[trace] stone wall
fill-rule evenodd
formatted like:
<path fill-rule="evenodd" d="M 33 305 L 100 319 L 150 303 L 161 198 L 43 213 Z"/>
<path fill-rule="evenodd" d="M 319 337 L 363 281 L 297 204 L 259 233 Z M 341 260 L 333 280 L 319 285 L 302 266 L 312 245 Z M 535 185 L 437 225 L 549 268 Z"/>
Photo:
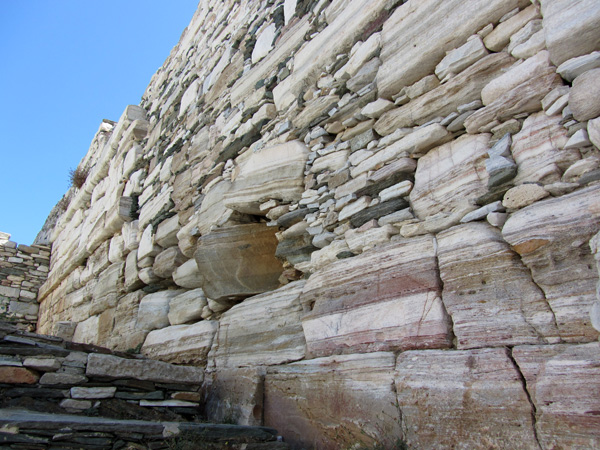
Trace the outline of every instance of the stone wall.
<path fill-rule="evenodd" d="M 89 175 L 81 188 L 67 192 L 63 213 L 43 231 L 53 244 L 51 272 L 39 295 L 41 333 L 64 333 L 70 326 L 75 340 L 122 350 L 138 348 L 147 356 L 175 364 L 193 364 L 205 369 L 204 391 L 207 413 L 215 418 L 233 416 L 239 423 L 274 425 L 295 448 L 340 449 L 355 445 L 392 447 L 402 441 L 414 448 L 590 448 L 600 445 L 600 387 L 596 261 L 589 242 L 600 229 L 600 27 L 600 5 L 595 1 L 540 0 L 413 0 L 229 1 L 203 0 L 177 45 L 151 81 L 139 106 L 128 106 L 119 121 L 102 124 L 79 168 Z"/>
<path fill-rule="evenodd" d="M 5 320 L 9 320 L 17 324 L 20 328 L 32 331 L 36 328 L 39 306 L 37 300 L 38 289 L 46 281 L 50 263 L 50 247 L 36 244 L 29 246 L 10 241 L 10 234 L 0 231 L 0 316 Z"/>
<path fill-rule="evenodd" d="M 250 443 L 260 443 L 264 449 L 286 449 L 285 445 L 276 441 L 276 430 L 202 423 L 201 395 L 200 390 L 204 373 L 200 367 L 178 366 L 130 354 L 116 353 L 100 347 L 69 342 L 57 337 L 45 336 L 17 330 L 16 326 L 0 321 L 0 440 L 4 449 L 55 449 L 70 448 L 104 450 L 125 448 L 142 450 L 184 448 L 192 442 L 203 448 L 252 448 Z"/>

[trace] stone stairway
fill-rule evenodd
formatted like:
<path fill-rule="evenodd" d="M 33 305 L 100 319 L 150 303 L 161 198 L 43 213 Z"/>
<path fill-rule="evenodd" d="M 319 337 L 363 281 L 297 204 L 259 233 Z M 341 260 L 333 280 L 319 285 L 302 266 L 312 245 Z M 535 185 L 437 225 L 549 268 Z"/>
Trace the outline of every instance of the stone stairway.
<path fill-rule="evenodd" d="M 276 430 L 270 428 L 204 423 L 200 387 L 203 377 L 202 368 L 174 365 L 142 358 L 138 355 L 114 352 L 99 347 L 65 341 L 59 338 L 39 335 L 18 330 L 14 325 L 0 322 L 0 449 L 95 449 L 100 450 L 217 449 L 221 448 L 244 449 L 284 449 L 289 447 L 278 439 Z"/>

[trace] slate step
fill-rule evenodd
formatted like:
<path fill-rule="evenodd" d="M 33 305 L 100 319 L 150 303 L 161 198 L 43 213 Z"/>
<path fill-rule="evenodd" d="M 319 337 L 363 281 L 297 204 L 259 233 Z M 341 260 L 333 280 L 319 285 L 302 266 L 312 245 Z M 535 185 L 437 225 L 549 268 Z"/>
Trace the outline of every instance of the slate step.
<path fill-rule="evenodd" d="M 76 443 L 77 448 L 85 448 L 110 449 L 121 443 L 134 442 L 147 448 L 158 449 L 168 447 L 177 441 L 180 448 L 197 448 L 198 443 L 209 444 L 206 448 L 243 448 L 249 450 L 287 449 L 289 445 L 277 441 L 277 430 L 270 428 L 233 425 L 184 422 L 157 422 L 138 420 L 119 420 L 106 418 L 36 412 L 20 409 L 0 409 L 0 444 L 4 444 L 3 448 L 22 448 L 22 444 L 29 444 L 34 448 L 44 449 Z"/>

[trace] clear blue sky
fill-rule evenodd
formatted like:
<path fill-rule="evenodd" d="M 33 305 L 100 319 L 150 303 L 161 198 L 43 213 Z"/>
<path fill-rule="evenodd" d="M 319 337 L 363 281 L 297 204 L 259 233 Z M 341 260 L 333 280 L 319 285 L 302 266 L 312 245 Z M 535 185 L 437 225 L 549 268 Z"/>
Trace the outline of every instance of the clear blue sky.
<path fill-rule="evenodd" d="M 67 190 L 69 169 L 75 168 L 86 153 L 93 137 L 103 119 L 118 120 L 126 105 L 139 103 L 142 95 L 152 76 L 168 56 L 195 12 L 199 0 L 15 0 L 1 2 L 0 31 L 0 230 L 12 234 L 11 240 L 23 244 L 31 244 L 52 208 Z"/>

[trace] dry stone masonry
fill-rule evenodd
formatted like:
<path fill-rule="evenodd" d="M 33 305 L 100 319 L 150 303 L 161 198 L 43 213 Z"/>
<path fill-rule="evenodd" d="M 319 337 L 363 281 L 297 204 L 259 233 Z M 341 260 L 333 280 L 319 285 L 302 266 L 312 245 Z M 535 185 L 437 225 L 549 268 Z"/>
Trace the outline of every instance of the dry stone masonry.
<path fill-rule="evenodd" d="M 5 449 L 77 449 L 114 450 L 124 448 L 133 450 L 185 448 L 193 443 L 198 448 L 238 448 L 285 449 L 285 444 L 277 441 L 276 431 L 268 428 L 199 423 L 202 414 L 200 389 L 203 377 L 202 367 L 178 366 L 123 353 L 115 354 L 106 349 L 94 346 L 69 342 L 57 337 L 45 336 L 17 330 L 16 326 L 0 322 L 0 441 Z"/>
<path fill-rule="evenodd" d="M 32 331 L 36 328 L 39 306 L 36 299 L 40 286 L 46 281 L 50 264 L 50 247 L 36 244 L 29 246 L 10 241 L 10 234 L 0 231 L 0 316 L 4 320 L 9 320 L 25 330 Z"/>
<path fill-rule="evenodd" d="M 175 48 L 152 79 L 139 105 L 128 106 L 117 122 L 103 121 L 78 169 L 88 175 L 82 187 L 69 190 L 40 234 L 40 243 L 53 243 L 49 278 L 40 289 L 38 331 L 122 351 L 140 349 L 143 355 L 174 364 L 192 364 L 204 373 L 202 395 L 207 414 L 215 420 L 231 417 L 239 424 L 274 426 L 294 448 L 410 448 L 587 449 L 600 447 L 600 303 L 597 295 L 600 216 L 600 7 L 597 0 L 294 0 L 232 1 L 203 0 Z"/>

